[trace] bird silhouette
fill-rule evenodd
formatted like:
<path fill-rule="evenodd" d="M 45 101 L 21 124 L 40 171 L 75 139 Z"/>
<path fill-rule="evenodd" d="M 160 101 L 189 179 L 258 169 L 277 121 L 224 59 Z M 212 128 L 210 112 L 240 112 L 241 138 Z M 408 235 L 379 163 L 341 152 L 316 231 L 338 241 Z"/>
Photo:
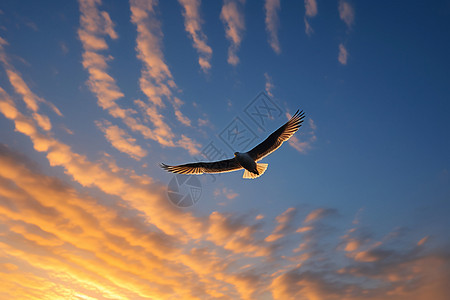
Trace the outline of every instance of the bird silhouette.
<path fill-rule="evenodd" d="M 246 153 L 234 152 L 234 157 L 229 159 L 211 162 L 200 162 L 184 164 L 175 166 L 171 166 L 161 163 L 160 166 L 164 169 L 170 172 L 179 174 L 196 175 L 207 173 L 222 173 L 245 169 L 243 176 L 246 179 L 253 179 L 259 177 L 266 171 L 268 164 L 264 163 L 257 163 L 258 161 L 267 156 L 276 150 L 286 141 L 294 135 L 302 125 L 305 116 L 303 111 L 297 111 L 290 120 L 270 135 L 262 142 Z"/>

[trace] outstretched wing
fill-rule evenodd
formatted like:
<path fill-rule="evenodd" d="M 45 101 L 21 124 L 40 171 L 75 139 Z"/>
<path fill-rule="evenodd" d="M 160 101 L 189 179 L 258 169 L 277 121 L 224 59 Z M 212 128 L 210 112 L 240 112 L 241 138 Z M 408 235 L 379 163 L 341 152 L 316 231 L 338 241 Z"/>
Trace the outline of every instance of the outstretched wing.
<path fill-rule="evenodd" d="M 287 141 L 300 127 L 302 123 L 305 116 L 302 110 L 300 113 L 298 109 L 297 111 L 287 123 L 282 126 L 274 132 L 267 138 L 261 143 L 248 152 L 249 155 L 256 161 L 257 161 L 268 155 L 277 149 L 281 146 L 283 142 Z"/>
<path fill-rule="evenodd" d="M 220 173 L 229 172 L 237 170 L 242 169 L 242 168 L 235 158 L 230 159 L 212 162 L 202 162 L 192 163 L 175 166 L 170 166 L 163 163 L 159 165 L 164 169 L 170 172 L 175 173 L 182 174 L 186 174 L 190 175 L 195 174 L 197 175 L 205 173 Z"/>

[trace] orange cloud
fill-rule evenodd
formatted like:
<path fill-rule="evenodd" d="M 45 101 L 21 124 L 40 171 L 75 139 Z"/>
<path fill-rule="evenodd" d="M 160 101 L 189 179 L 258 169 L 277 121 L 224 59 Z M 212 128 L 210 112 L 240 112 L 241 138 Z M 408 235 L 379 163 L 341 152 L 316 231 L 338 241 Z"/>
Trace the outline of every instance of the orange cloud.
<path fill-rule="evenodd" d="M 217 189 L 214 191 L 214 195 L 217 196 L 223 195 L 224 196 L 228 199 L 231 200 L 239 196 L 239 194 L 230 189 L 226 188 L 221 188 L 223 189 Z"/>
<path fill-rule="evenodd" d="M 272 48 L 276 54 L 281 54 L 281 49 L 279 43 L 278 35 L 279 19 L 278 12 L 280 9 L 280 0 L 265 0 L 265 7 L 266 15 L 265 17 L 266 29 L 269 35 L 269 43 Z"/>
<path fill-rule="evenodd" d="M 317 209 L 308 214 L 304 220 L 304 223 L 308 223 L 313 222 L 328 215 L 335 213 L 335 211 L 330 209 L 318 208 L 320 209 Z"/>
<path fill-rule="evenodd" d="M 313 227 L 309 226 L 303 226 L 305 227 L 301 227 L 296 230 L 297 233 L 301 233 L 309 231 L 313 229 Z"/>
<path fill-rule="evenodd" d="M 51 129 L 52 126 L 49 117 L 40 113 L 39 112 L 39 102 L 47 104 L 57 115 L 62 116 L 61 112 L 51 103 L 39 97 L 32 92 L 24 81 L 20 75 L 9 62 L 9 60 L 5 52 L 4 47 L 7 43 L 2 39 L 3 42 L 0 41 L 0 60 L 2 63 L 7 75 L 9 81 L 17 94 L 21 96 L 28 109 L 32 111 L 32 115 L 34 119 L 41 128 L 47 131 Z M 8 109 L 5 106 L 4 109 Z"/>
<path fill-rule="evenodd" d="M 224 24 L 225 28 L 226 37 L 229 41 L 230 45 L 228 49 L 228 63 L 235 66 L 239 63 L 239 59 L 237 53 L 243 38 L 243 34 L 245 30 L 245 25 L 244 16 L 241 8 L 237 1 L 231 0 L 224 0 L 220 16 L 221 19 Z M 243 4 L 246 1 L 239 1 Z"/>
<path fill-rule="evenodd" d="M 112 125 L 111 122 L 105 120 L 102 122 L 96 122 L 96 124 L 105 134 L 106 139 L 110 142 L 113 147 L 120 151 L 129 155 L 134 159 L 138 160 L 147 155 L 147 152 L 138 145 L 135 144 L 136 140 L 128 135 L 125 130 L 122 129 L 115 125 Z"/>
<path fill-rule="evenodd" d="M 302 142 L 300 139 L 300 137 L 295 135 L 290 138 L 288 142 L 290 146 L 291 146 L 299 152 L 304 154 L 306 153 L 313 148 L 313 143 L 316 142 L 317 138 L 316 133 L 317 127 L 314 122 L 313 119 L 309 118 L 308 121 L 309 131 L 306 133 L 300 133 L 300 136 L 305 136 L 306 135 L 306 138 L 304 137 Z M 287 117 L 290 118 L 290 114 L 287 114 Z"/>
<path fill-rule="evenodd" d="M 318 208 L 309 213 L 304 220 L 305 225 L 301 235 L 290 235 L 291 242 L 280 238 L 265 242 L 264 237 L 273 234 L 286 235 L 294 230 L 295 208 L 288 208 L 273 221 L 266 217 L 242 214 L 214 212 L 203 216 L 173 207 L 165 197 L 165 186 L 151 178 L 117 166 L 110 156 L 93 162 L 84 154 L 75 152 L 71 146 L 56 139 L 51 129 L 47 131 L 39 126 L 30 109 L 20 110 L 4 89 L 0 88 L 0 113 L 14 124 L 16 131 L 30 138 L 35 150 L 46 156 L 51 167 L 61 168 L 67 176 L 50 177 L 44 174 L 36 164 L 16 151 L 0 145 L 0 296 L 10 299 L 27 297 L 31 299 L 59 298 L 102 299 L 141 299 L 152 298 L 213 299 L 230 298 L 257 299 L 271 296 L 275 299 L 398 299 L 424 300 L 431 296 L 435 299 L 444 300 L 449 292 L 447 283 L 450 278 L 448 254 L 444 248 L 439 251 L 428 248 L 428 243 L 414 241 L 411 247 L 398 243 L 399 250 L 390 249 L 380 242 L 368 247 L 349 247 L 350 256 L 339 250 L 340 240 L 335 246 L 332 239 L 338 228 L 325 226 L 326 217 L 337 213 L 333 208 Z M 346 243 L 352 238 L 356 231 L 349 231 Z M 275 229 L 268 233 L 265 225 L 273 225 Z M 387 235 L 393 245 L 397 235 Z M 283 255 L 289 252 L 299 253 L 291 256 Z M 338 267 L 335 263 L 337 258 L 341 259 Z M 292 244 L 301 246 L 292 250 Z"/>
<path fill-rule="evenodd" d="M 41 174 L 27 158 L 0 144 L 0 279 L 2 283 L 1 294 L 13 299 L 29 295 L 39 300 L 50 295 L 56 298 L 78 297 L 88 299 L 136 299 L 181 297 L 185 299 L 211 299 L 232 298 L 253 299 L 271 295 L 273 299 L 407 299 L 424 300 L 431 295 L 435 299 L 444 300 L 448 290 L 446 283 L 450 277 L 448 270 L 448 256 L 436 254 L 421 254 L 414 250 L 407 252 L 388 251 L 379 243 L 365 253 L 367 259 L 357 260 L 343 268 L 333 269 L 334 264 L 323 254 L 311 252 L 289 257 L 281 257 L 263 241 L 257 238 L 260 227 L 250 223 L 250 219 L 214 211 L 207 219 L 175 210 L 164 198 L 155 185 L 147 192 L 145 201 L 151 201 L 151 209 L 141 210 L 129 198 L 125 177 L 121 177 L 123 193 L 118 193 L 116 198 L 98 198 L 89 196 L 85 189 L 81 192 L 59 179 Z M 275 218 L 278 225 L 293 221 L 295 209 L 290 208 Z M 81 158 L 69 151 L 68 157 L 58 160 L 62 164 L 75 164 Z M 325 217 L 327 209 L 319 209 L 309 214 L 311 222 Z M 184 228 L 181 235 L 173 229 L 184 226 L 194 227 L 197 220 L 203 225 L 192 232 Z M 171 228 L 160 225 L 173 221 L 173 217 L 182 221 Z M 339 254 L 332 245 L 325 248 L 334 258 Z M 157 220 L 151 210 L 165 214 L 165 220 Z M 370 289 L 354 283 L 362 280 L 374 285 Z M 315 224 L 306 234 L 316 231 L 319 224 Z M 93 174 L 104 172 L 98 165 Z M 138 190 L 142 188 L 136 181 L 132 187 Z M 85 161 L 85 167 L 94 167 L 93 163 Z M 103 187 L 104 191 L 114 192 L 114 188 Z M 63 146 L 55 141 L 50 148 Z M 156 201 L 150 197 L 151 194 L 163 201 Z M 103 185 L 115 185 L 119 182 L 110 182 Z M 91 183 L 101 188 L 100 182 Z M 273 271 L 269 276 L 267 270 Z"/>
<path fill-rule="evenodd" d="M 212 56 L 212 49 L 207 44 L 207 39 L 201 28 L 201 25 L 203 22 L 200 16 L 200 8 L 201 0 L 179 0 L 179 2 L 183 8 L 183 14 L 185 21 L 185 29 L 189 34 L 193 42 L 193 45 L 199 54 L 199 64 L 205 74 L 211 67 L 210 61 Z"/>
<path fill-rule="evenodd" d="M 417 244 L 419 246 L 420 246 L 424 245 L 427 241 L 429 237 L 430 236 L 426 236 L 420 240 Z"/>
<path fill-rule="evenodd" d="M 159 47 L 158 32 L 154 36 L 147 28 L 148 15 L 145 9 L 147 4 L 143 2 L 132 3 L 131 11 L 135 13 L 133 19 L 138 25 L 138 38 L 137 42 L 138 56 L 144 62 L 146 67 L 142 72 L 140 83 L 141 89 L 153 105 L 147 104 L 140 100 L 133 101 L 148 120 L 154 125 L 154 129 L 149 128 L 134 116 L 138 112 L 131 108 L 123 108 L 116 102 L 125 96 L 118 87 L 114 78 L 107 72 L 109 60 L 114 59 L 110 56 L 102 54 L 98 51 L 108 50 L 108 45 L 105 36 L 115 39 L 119 38 L 114 30 L 114 24 L 107 12 L 99 10 L 100 1 L 80 1 L 80 27 L 78 34 L 84 49 L 82 64 L 89 74 L 88 86 L 97 97 L 99 106 L 108 111 L 110 115 L 123 121 L 132 131 L 139 132 L 144 138 L 155 140 L 163 146 L 187 148 L 191 153 L 197 153 L 198 149 L 192 150 L 198 145 L 194 142 L 189 143 L 186 138 L 180 137 L 178 141 L 174 141 L 176 137 L 162 115 L 158 112 L 157 107 L 165 107 L 161 97 L 171 97 L 171 88 L 175 87 L 171 74 L 162 59 L 162 53 Z M 173 101 L 176 118 L 184 125 L 190 125 L 190 120 L 180 112 L 181 101 Z M 143 150 L 129 145 L 129 140 L 126 148 L 123 142 L 120 147 L 125 153 L 132 154 L 135 158 L 144 155 Z M 105 137 L 111 142 L 111 136 Z"/>
<path fill-rule="evenodd" d="M 265 239 L 266 242 L 272 242 L 276 241 L 285 236 L 288 231 L 291 227 L 291 222 L 294 218 L 296 214 L 296 210 L 294 207 L 290 207 L 285 211 L 283 213 L 276 217 L 276 220 L 278 224 L 270 235 L 268 235 Z"/>
<path fill-rule="evenodd" d="M 136 26 L 138 34 L 136 41 L 137 56 L 143 63 L 143 67 L 139 81 L 141 90 L 147 97 L 149 104 L 142 101 L 136 102 L 146 114 L 155 127 L 154 134 L 157 141 L 163 145 L 168 146 L 179 146 L 188 149 L 191 153 L 198 153 L 199 149 L 192 150 L 196 143 L 193 142 L 186 146 L 188 140 L 192 140 L 184 137 L 177 141 L 173 141 L 174 135 L 171 128 L 165 123 L 162 115 L 158 112 L 158 108 L 166 107 L 162 98 L 164 98 L 170 101 L 174 110 L 175 115 L 179 122 L 186 126 L 191 126 L 191 121 L 181 112 L 180 108 L 183 102 L 173 95 L 172 89 L 177 88 L 172 75 L 167 65 L 164 60 L 164 56 L 161 49 L 161 39 L 162 37 L 161 26 L 155 14 L 155 9 L 156 3 L 130 0 L 131 20 Z"/>

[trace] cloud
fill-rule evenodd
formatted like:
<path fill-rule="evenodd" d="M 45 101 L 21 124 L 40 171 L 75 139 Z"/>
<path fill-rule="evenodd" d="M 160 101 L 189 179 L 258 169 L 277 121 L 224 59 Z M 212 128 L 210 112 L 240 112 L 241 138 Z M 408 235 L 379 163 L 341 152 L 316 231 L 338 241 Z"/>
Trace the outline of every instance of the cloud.
<path fill-rule="evenodd" d="M 442 283 L 449 278 L 450 272 L 444 271 L 450 263 L 450 257 L 448 251 L 444 253 L 436 249 L 434 253 L 424 251 L 413 243 L 406 245 L 401 242 L 405 236 L 396 236 L 395 246 L 390 248 L 379 242 L 375 242 L 367 237 L 364 242 L 354 245 L 353 249 L 339 247 L 334 247 L 329 243 L 332 231 L 324 229 L 323 224 L 315 223 L 311 229 L 304 231 L 304 237 L 311 246 L 304 246 L 294 250 L 301 255 L 286 257 L 293 263 L 272 276 L 271 292 L 274 299 L 374 299 L 427 299 L 431 293 L 436 299 L 445 299 L 448 288 Z M 309 214 L 305 221 L 309 218 L 320 222 L 319 216 L 325 210 L 319 209 Z M 343 268 L 339 267 L 342 251 L 350 259 Z M 348 256 L 348 251 L 353 251 L 352 255 Z M 433 270 L 438 264 L 442 265 Z M 425 266 L 426 262 L 431 265 Z M 351 233 L 356 231 L 351 229 Z"/>
<path fill-rule="evenodd" d="M 339 49 L 338 60 L 342 65 L 346 65 L 347 64 L 348 54 L 347 50 L 343 44 L 339 44 Z"/>
<path fill-rule="evenodd" d="M 304 18 L 305 28 L 305 33 L 309 36 L 314 32 L 313 28 L 311 26 L 308 21 L 306 17 Z"/>
<path fill-rule="evenodd" d="M 5 52 L 4 46 L 9 44 L 5 40 L 1 39 L 0 42 L 0 60 L 2 63 L 7 75 L 7 78 L 17 94 L 19 94 L 27 107 L 32 113 L 33 117 L 41 128 L 47 131 L 51 129 L 52 125 L 50 121 L 49 117 L 39 112 L 39 103 L 43 103 L 49 106 L 58 116 L 62 116 L 62 114 L 56 106 L 42 98 L 38 96 L 31 91 L 28 86 L 23 80 L 21 76 L 17 70 L 9 63 L 9 60 Z"/>
<path fill-rule="evenodd" d="M 317 4 L 316 0 L 306 0 L 304 1 L 305 5 L 305 16 L 312 17 L 316 16 L 318 12 L 317 5 Z"/>
<path fill-rule="evenodd" d="M 167 213 L 176 213 L 176 211 L 163 209 L 164 213 L 157 213 L 158 209 L 149 207 L 153 201 L 161 201 L 159 196 L 155 198 L 155 194 L 149 190 L 150 185 L 152 181 L 147 178 L 137 176 L 133 173 L 124 177 L 119 176 L 120 172 L 116 170 L 112 172 L 99 163 L 94 163 L 89 161 L 86 156 L 75 153 L 71 150 L 71 147 L 46 134 L 41 133 L 36 126 L 33 120 L 19 112 L 7 94 L 3 90 L 0 102 L 0 111 L 6 117 L 13 121 L 18 132 L 22 133 L 30 138 L 36 151 L 43 152 L 47 152 L 47 158 L 51 166 L 59 166 L 63 167 L 66 174 L 83 186 L 88 187 L 96 187 L 108 195 L 120 196 L 138 209 L 158 214 L 152 218 L 155 225 L 158 218 L 164 223 L 163 227 L 170 226 L 165 229 L 174 234 L 184 226 L 177 225 L 178 230 L 173 226 L 174 231 L 168 229 L 171 225 L 162 219 L 168 217 Z M 186 230 L 191 232 L 197 225 Z M 175 217 L 176 222 L 181 221 L 180 217 Z"/>
<path fill-rule="evenodd" d="M 431 298 L 445 300 L 450 291 L 447 283 L 450 279 L 450 255 L 447 247 L 434 248 L 424 238 L 417 243 L 417 236 L 410 237 L 403 231 L 398 234 L 389 233 L 381 241 L 374 240 L 370 230 L 347 230 L 347 225 L 359 227 L 363 220 L 353 224 L 351 218 L 345 225 L 332 223 L 338 213 L 336 209 L 328 207 L 315 207 L 308 211 L 289 208 L 274 218 L 254 213 L 197 212 L 175 208 L 166 198 L 166 185 L 150 177 L 119 166 L 110 155 L 95 161 L 55 137 L 54 127 L 47 130 L 39 125 L 32 109 L 16 104 L 4 89 L 0 87 L 0 113 L 15 126 L 15 131 L 28 137 L 40 157 L 46 157 L 49 165 L 43 167 L 17 151 L 0 143 L 0 297 L 8 299 L 24 298 L 135 299 L 179 298 L 184 299 L 315 299 L 402 299 L 423 300 Z M 137 112 L 116 107 L 114 101 L 102 103 L 123 120 Z M 91 52 L 87 62 L 97 67 L 107 63 L 108 57 L 98 58 L 97 53 Z M 91 74 L 100 80 L 112 82 L 108 74 L 93 69 Z M 272 233 L 288 237 L 265 241 Z M 296 223 L 303 221 L 302 228 L 293 233 Z M 109 129 L 114 124 L 103 121 L 100 125 Z M 346 246 L 353 240 L 359 242 L 355 247 Z M 311 120 L 308 124 L 312 131 L 317 129 Z M 58 177 L 48 176 L 46 172 L 58 174 Z M 185 139 L 187 149 L 192 142 Z"/>
<path fill-rule="evenodd" d="M 276 217 L 276 220 L 278 224 L 275 228 L 270 235 L 268 235 L 265 239 L 266 242 L 273 242 L 278 240 L 284 237 L 292 228 L 291 223 L 293 220 L 295 216 L 297 211 L 294 207 L 290 207 L 280 215 Z"/>
<path fill-rule="evenodd" d="M 200 16 L 200 8 L 201 0 L 179 0 L 179 2 L 183 8 L 183 14 L 185 21 L 185 29 L 189 34 L 193 42 L 194 47 L 199 54 L 199 64 L 202 69 L 204 73 L 208 72 L 211 67 L 210 61 L 212 56 L 212 49 L 207 44 L 207 37 L 203 32 L 201 26 L 203 22 Z"/>
<path fill-rule="evenodd" d="M 165 96 L 170 98 L 172 94 L 171 88 L 175 88 L 176 86 L 169 68 L 164 61 L 164 58 L 161 47 L 162 32 L 160 23 L 155 15 L 156 2 L 133 0 L 130 2 L 131 20 L 136 26 L 138 32 L 136 42 L 137 55 L 143 64 L 143 68 L 141 73 L 140 84 L 141 89 L 147 97 L 150 102 L 159 107 L 164 107 L 162 97 Z"/>
<path fill-rule="evenodd" d="M 195 242 L 192 249 L 187 243 L 193 242 L 191 234 L 186 241 L 180 236 L 167 235 L 166 231 L 154 231 L 154 221 L 128 207 L 121 199 L 107 203 L 78 192 L 58 179 L 46 176 L 29 167 L 32 162 L 0 144 L 0 219 L 2 223 L 0 230 L 0 243 L 7 258 L 9 274 L 3 285 L 9 287 L 17 285 L 25 274 L 29 277 L 24 286 L 7 290 L 11 299 L 18 294 L 26 295 L 32 292 L 38 296 L 55 294 L 62 297 L 75 293 L 85 298 L 102 299 L 112 297 L 123 299 L 166 298 L 175 297 L 192 298 L 215 298 L 238 295 L 249 300 L 258 292 L 263 275 L 253 271 L 231 271 L 226 267 L 237 258 L 223 258 L 218 252 L 226 250 L 246 255 L 262 255 L 266 253 L 253 236 L 258 227 L 246 225 L 244 219 L 216 213 L 210 214 L 207 240 L 217 242 L 218 246 L 198 247 Z M 44 281 L 52 284 L 41 285 Z M 55 291 L 55 285 L 61 287 Z"/>
<path fill-rule="evenodd" d="M 308 121 L 309 131 L 306 133 L 300 132 L 298 137 L 295 135 L 290 138 L 288 142 L 290 146 L 291 146 L 299 152 L 303 154 L 305 154 L 310 150 L 313 148 L 313 143 L 316 142 L 317 138 L 316 134 L 317 126 L 316 126 L 314 121 L 310 118 Z M 301 136 L 303 139 L 302 141 L 300 138 Z M 290 119 L 290 115 L 286 115 L 289 117 Z"/>
<path fill-rule="evenodd" d="M 61 50 L 64 55 L 68 54 L 69 50 L 69 49 L 66 43 L 62 41 L 59 44 L 59 46 Z"/>
<path fill-rule="evenodd" d="M 336 214 L 336 210 L 332 209 L 328 209 L 320 208 L 321 209 L 317 209 L 308 214 L 304 220 L 304 223 L 311 223 L 316 221 L 327 216 L 333 215 Z"/>
<path fill-rule="evenodd" d="M 181 135 L 181 138 L 177 143 L 178 146 L 183 148 L 187 150 L 192 155 L 198 155 L 200 152 L 201 145 L 190 138 L 184 135 Z"/>
<path fill-rule="evenodd" d="M 338 9 L 339 11 L 339 15 L 341 19 L 347 26 L 350 29 L 354 22 L 354 10 L 351 4 L 348 2 L 344 0 L 340 0 L 339 3 Z"/>
<path fill-rule="evenodd" d="M 1 37 L 0 38 L 0 44 L 1 46 L 8 45 L 10 44 L 6 41 L 6 40 Z"/>
<path fill-rule="evenodd" d="M 209 127 L 209 128 L 213 127 L 213 126 L 208 118 L 203 118 L 205 119 L 199 118 L 198 118 L 197 122 L 198 126 L 203 127 Z"/>
<path fill-rule="evenodd" d="M 107 12 L 99 10 L 98 6 L 101 2 L 82 0 L 80 4 L 80 27 L 78 34 L 84 48 L 82 65 L 89 73 L 88 85 L 90 89 L 97 97 L 99 106 L 107 111 L 112 116 L 120 120 L 134 132 L 139 132 L 144 138 L 153 140 L 165 147 L 181 147 L 187 149 L 192 153 L 197 153 L 199 145 L 191 139 L 184 136 L 177 137 L 158 109 L 165 107 L 162 97 L 168 97 L 172 102 L 176 118 L 184 125 L 190 125 L 190 120 L 180 111 L 181 101 L 173 99 L 171 89 L 176 87 L 171 74 L 167 66 L 164 62 L 162 52 L 160 48 L 160 26 L 155 17 L 152 18 L 148 15 L 153 13 L 153 4 L 149 2 L 131 1 L 132 20 L 136 25 L 138 30 L 137 45 L 138 56 L 144 64 L 140 80 L 141 89 L 148 99 L 149 103 L 138 99 L 133 102 L 138 109 L 120 107 L 117 101 L 125 96 L 119 88 L 114 78 L 108 74 L 108 63 L 113 57 L 100 52 L 109 49 L 105 37 L 117 40 L 118 36 L 114 29 L 114 24 Z M 144 115 L 144 119 L 150 122 L 154 128 L 149 128 L 137 117 L 138 111 Z M 134 149 L 140 155 L 144 153 L 138 149 Z"/>
<path fill-rule="evenodd" d="M 278 35 L 279 19 L 278 12 L 280 9 L 280 0 L 265 0 L 265 9 L 266 15 L 265 17 L 266 29 L 269 35 L 268 41 L 270 45 L 276 54 L 281 54 L 281 49 L 279 43 Z"/>
<path fill-rule="evenodd" d="M 332 300 L 335 299 L 343 299 L 340 297 L 345 297 L 345 299 L 349 299 L 345 292 L 345 289 L 335 282 L 327 280 L 323 274 L 310 271 L 302 272 L 300 268 L 296 268 L 285 273 L 275 278 L 274 279 L 271 284 L 271 291 L 274 299 L 328 299 Z"/>
<path fill-rule="evenodd" d="M 312 18 L 316 16 L 318 12 L 316 0 L 305 0 L 305 14 L 304 18 L 305 28 L 305 33 L 309 36 L 314 32 L 308 21 L 309 18 Z"/>
<path fill-rule="evenodd" d="M 271 97 L 273 97 L 272 91 L 274 88 L 275 87 L 272 81 L 272 79 L 267 72 L 264 73 L 265 81 L 265 90 L 267 94 Z"/>
<path fill-rule="evenodd" d="M 239 63 L 239 59 L 236 53 L 237 53 L 241 43 L 245 29 L 245 23 L 241 5 L 240 6 L 239 2 L 243 5 L 246 1 L 228 0 L 224 0 L 221 12 L 220 17 L 225 27 L 226 38 L 229 40 L 230 44 L 228 51 L 228 63 L 235 66 Z"/>
<path fill-rule="evenodd" d="M 136 139 L 132 138 L 124 129 L 122 129 L 108 121 L 104 120 L 103 122 L 97 121 L 96 124 L 102 131 L 105 135 L 106 139 L 110 142 L 113 147 L 122 152 L 127 154 L 133 158 L 138 160 L 146 156 L 147 152 L 138 145 L 136 145 Z"/>
<path fill-rule="evenodd" d="M 239 196 L 239 194 L 235 192 L 231 189 L 225 188 L 225 187 L 221 189 L 219 188 L 214 191 L 214 196 L 220 196 L 222 195 L 229 200 L 231 200 Z"/>
<path fill-rule="evenodd" d="M 273 254 L 273 248 L 263 240 L 262 240 L 255 236 L 260 225 L 256 224 L 247 224 L 245 218 L 235 215 L 222 213 L 215 211 L 209 215 L 208 224 L 208 233 L 207 240 L 211 241 L 229 251 L 236 254 L 240 254 L 249 257 L 265 257 Z"/>
<path fill-rule="evenodd" d="M 0 149 L 0 173 L 2 201 L 0 208 L 2 255 L 7 255 L 9 262 L 12 266 L 6 284 L 19 285 L 19 289 L 11 289 L 8 293 L 26 294 L 33 292 L 42 296 L 55 292 L 55 284 L 65 288 L 67 292 L 76 291 L 80 294 L 99 299 L 115 296 L 124 299 L 133 299 L 149 297 L 166 297 L 172 294 L 190 296 L 180 274 L 176 269 L 180 267 L 176 262 L 167 260 L 171 256 L 181 252 L 175 248 L 179 241 L 169 238 L 165 233 L 156 233 L 143 217 L 119 203 L 102 204 L 99 200 L 84 196 L 57 179 L 46 176 L 30 169 L 27 160 L 3 146 Z M 31 280 L 20 283 L 17 277 L 23 274 L 29 274 Z M 41 281 L 54 282 L 49 285 L 40 285 Z M 147 270 L 144 275 L 141 271 L 143 267 Z M 5 205 L 5 201 L 15 204 Z"/>
<path fill-rule="evenodd" d="M 346 24 L 348 30 L 347 33 L 348 34 L 354 22 L 354 10 L 351 4 L 345 0 L 340 0 L 338 8 L 340 17 L 342 21 Z M 343 43 L 339 43 L 339 49 L 338 60 L 342 65 L 346 65 L 348 60 L 348 51 L 346 47 L 345 47 Z"/>
<path fill-rule="evenodd" d="M 198 153 L 197 143 L 193 142 L 186 146 L 191 139 L 183 136 L 177 141 L 172 140 L 175 136 L 170 127 L 164 121 L 163 117 L 157 109 L 165 107 L 163 98 L 168 99 L 171 103 L 177 118 L 181 123 L 187 126 L 191 126 L 191 121 L 181 112 L 180 108 L 183 102 L 173 95 L 172 90 L 177 88 L 169 68 L 164 61 L 164 56 L 161 49 L 161 41 L 162 37 L 161 26 L 155 14 L 156 2 L 138 1 L 140 0 L 130 0 L 131 20 L 136 26 L 138 34 L 136 40 L 137 57 L 142 61 L 143 67 L 139 81 L 141 90 L 147 97 L 149 103 L 141 101 L 137 102 L 139 106 L 144 111 L 156 128 L 154 132 L 156 140 L 166 146 L 180 146 L 187 149 L 192 153 Z"/>
<path fill-rule="evenodd" d="M 429 237 L 430 236 L 426 236 L 420 240 L 417 244 L 419 246 L 420 246 L 424 245 L 427 241 Z"/>
<path fill-rule="evenodd" d="M 179 98 L 175 97 L 174 98 L 174 109 L 176 117 L 180 123 L 181 123 L 186 126 L 191 126 L 191 120 L 188 118 L 181 112 L 180 107 L 184 104 Z"/>
<path fill-rule="evenodd" d="M 60 179 L 44 175 L 37 165 L 16 151 L 0 144 L 0 243 L 2 251 L 0 258 L 2 286 L 0 293 L 12 299 L 29 295 L 40 298 L 50 295 L 57 298 L 73 296 L 88 299 L 136 299 L 181 297 L 185 299 L 196 298 L 220 299 L 229 298 L 255 299 L 270 296 L 274 299 L 402 299 L 425 300 L 431 295 L 433 299 L 444 300 L 449 291 L 448 287 L 450 255 L 446 252 L 422 251 L 423 246 L 401 246 L 402 250 L 385 249 L 381 244 L 369 253 L 378 259 L 346 260 L 341 257 L 341 250 L 333 244 L 333 231 L 324 231 L 319 222 L 327 222 L 335 210 L 330 208 L 317 208 L 304 218 L 313 228 L 303 233 L 298 240 L 315 239 L 316 247 L 295 257 L 284 257 L 257 236 L 265 228 L 251 221 L 254 217 L 214 212 L 207 217 L 194 217 L 188 212 L 178 211 L 170 205 L 156 185 L 152 184 L 140 206 L 131 200 L 125 177 L 112 182 L 114 175 L 110 174 L 108 182 L 93 183 L 107 192 L 106 186 L 121 184 L 117 197 L 104 199 L 90 196 L 87 190 L 79 191 Z M 299 212 L 295 209 L 289 208 L 275 218 L 276 226 L 292 224 Z M 182 235 L 163 225 L 179 220 L 173 228 L 182 228 Z M 65 164 L 76 164 L 77 156 L 70 152 Z M 96 172 L 92 171 L 93 163 L 84 162 L 90 173 L 105 172 L 98 165 Z M 136 179 L 132 184 L 136 194 L 142 193 L 142 187 Z M 279 240 L 283 254 L 291 249 L 290 244 Z M 146 200 L 150 202 L 149 209 L 144 209 Z M 196 227 L 196 223 L 202 224 L 194 230 L 183 230 Z M 164 219 L 157 219 L 158 214 L 164 214 Z"/>

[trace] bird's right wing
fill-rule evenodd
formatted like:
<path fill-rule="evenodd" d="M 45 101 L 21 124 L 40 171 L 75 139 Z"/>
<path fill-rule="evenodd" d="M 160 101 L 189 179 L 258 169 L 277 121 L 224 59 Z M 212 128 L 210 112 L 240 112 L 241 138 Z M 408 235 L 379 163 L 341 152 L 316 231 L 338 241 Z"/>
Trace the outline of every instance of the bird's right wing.
<path fill-rule="evenodd" d="M 293 115 L 291 119 L 268 137 L 265 140 L 248 152 L 252 159 L 257 161 L 268 155 L 277 149 L 295 133 L 300 127 L 302 123 L 305 116 L 303 111 L 296 110 L 298 111 Z"/>
<path fill-rule="evenodd" d="M 220 173 L 229 172 L 237 170 L 242 169 L 242 168 L 235 158 L 230 159 L 212 162 L 203 162 L 191 163 L 175 166 L 170 166 L 163 163 L 159 165 L 164 169 L 170 172 L 180 174 L 194 175 L 199 175 L 205 173 Z"/>

